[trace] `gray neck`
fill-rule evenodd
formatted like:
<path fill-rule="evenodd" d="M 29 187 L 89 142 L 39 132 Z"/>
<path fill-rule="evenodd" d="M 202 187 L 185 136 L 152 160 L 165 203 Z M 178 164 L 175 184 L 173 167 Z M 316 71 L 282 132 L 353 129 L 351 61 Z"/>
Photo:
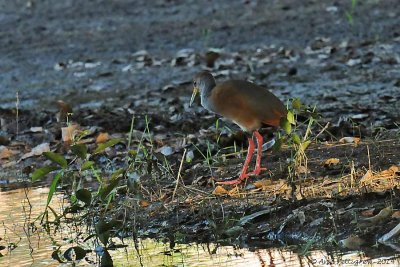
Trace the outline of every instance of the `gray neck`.
<path fill-rule="evenodd" d="M 201 103 L 203 107 L 212 111 L 214 111 L 214 110 L 213 106 L 209 100 L 209 98 L 213 89 L 216 85 L 214 78 L 213 77 L 210 79 L 205 79 L 201 81 L 200 88 Z"/>

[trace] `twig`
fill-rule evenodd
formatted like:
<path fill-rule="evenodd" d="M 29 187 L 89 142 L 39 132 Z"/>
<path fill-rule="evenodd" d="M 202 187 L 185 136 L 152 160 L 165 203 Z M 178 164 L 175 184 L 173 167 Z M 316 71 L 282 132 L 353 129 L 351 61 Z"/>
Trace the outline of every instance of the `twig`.
<path fill-rule="evenodd" d="M 179 178 L 181 178 L 181 172 L 183 164 L 187 150 L 188 149 L 184 149 L 184 151 L 180 164 L 177 177 L 176 182 L 176 183 L 173 193 L 172 197 L 172 201 L 173 203 L 174 199 L 178 186 L 179 182 Z"/>
<path fill-rule="evenodd" d="M 367 143 L 367 150 L 368 156 L 369 170 L 372 171 L 371 168 L 371 162 L 370 155 L 369 146 Z"/>
<path fill-rule="evenodd" d="M 383 243 L 387 242 L 389 240 L 400 233 L 400 223 L 389 232 L 385 234 L 377 240 L 379 241 L 377 242 Z"/>
<path fill-rule="evenodd" d="M 17 90 L 16 95 L 16 104 L 15 102 L 16 108 L 16 133 L 18 139 L 19 131 L 19 104 L 20 102 L 19 97 L 19 93 Z"/>
<path fill-rule="evenodd" d="M 315 137 L 316 140 L 328 127 L 329 127 L 330 123 L 331 122 L 327 122 L 327 123 L 323 128 Z"/>

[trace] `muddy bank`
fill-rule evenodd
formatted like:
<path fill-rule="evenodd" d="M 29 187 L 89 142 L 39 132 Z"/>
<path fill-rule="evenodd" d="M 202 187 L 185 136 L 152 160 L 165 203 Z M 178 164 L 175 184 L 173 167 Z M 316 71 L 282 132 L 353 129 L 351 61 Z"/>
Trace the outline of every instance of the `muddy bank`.
<path fill-rule="evenodd" d="M 354 95 L 347 95 L 342 92 L 354 92 L 389 90 L 385 95 L 398 91 L 392 86 L 400 79 L 397 69 L 382 63 L 367 67 L 342 68 L 335 65 L 315 66 L 301 56 L 303 50 L 314 43 L 316 38 L 330 38 L 330 43 L 338 45 L 347 40 L 351 47 L 352 58 L 357 57 L 360 44 L 369 52 L 371 46 L 380 49 L 380 44 L 395 46 L 395 50 L 386 52 L 394 57 L 398 52 L 398 19 L 399 12 L 396 1 L 358 1 L 356 7 L 352 9 L 350 1 L 341 0 L 334 3 L 327 1 L 312 1 L 299 5 L 290 1 L 220 1 L 216 4 L 205 1 L 116 1 L 93 1 L 82 3 L 75 1 L 20 1 L 2 3 L 0 16 L 2 23 L 0 46 L 3 56 L 0 64 L 2 83 L 0 90 L 2 96 L 1 107 L 15 106 L 17 90 L 21 107 L 40 108 L 51 108 L 53 100 L 60 99 L 83 104 L 100 98 L 102 102 L 115 101 L 126 103 L 131 100 L 127 97 L 143 90 L 157 90 L 174 81 L 191 81 L 192 75 L 205 65 L 197 63 L 189 68 L 171 66 L 171 62 L 179 50 L 186 48 L 194 49 L 195 54 L 203 55 L 209 47 L 221 48 L 230 53 L 236 52 L 247 53 L 249 57 L 256 53 L 256 49 L 273 45 L 291 51 L 293 56 L 301 55 L 295 64 L 282 61 L 273 61 L 265 66 L 253 66 L 253 70 L 265 77 L 254 76 L 257 81 L 281 88 L 292 96 L 305 96 L 310 103 L 319 103 L 319 94 L 306 94 L 315 90 L 329 92 L 338 90 L 341 97 L 336 108 L 342 108 L 343 100 L 356 99 Z M 132 54 L 144 49 L 157 64 L 136 69 L 137 58 Z M 237 73 L 242 79 L 252 76 L 252 69 L 246 68 Z M 299 71 L 295 80 L 286 75 L 293 66 Z M 334 71 L 321 75 L 319 70 L 323 67 Z M 374 96 L 373 102 L 379 100 Z M 367 89 L 363 84 L 368 82 Z"/>
<path fill-rule="evenodd" d="M 173 243 L 198 241 L 254 247 L 283 244 L 317 247 L 341 247 L 339 243 L 352 236 L 358 237 L 356 248 L 368 251 L 378 238 L 398 224 L 400 74 L 400 39 L 397 31 L 399 12 L 396 1 L 360 1 L 352 8 L 349 1 L 309 1 L 301 7 L 290 1 L 221 1 L 216 4 L 198 1 L 139 1 L 92 1 L 77 4 L 73 1 L 35 2 L 17 1 L 3 4 L 0 19 L 7 26 L 0 30 L 0 50 L 5 57 L 1 62 L 0 144 L 1 188 L 10 189 L 31 178 L 38 168 L 56 163 L 44 156 L 44 152 L 55 152 L 65 159 L 65 173 L 57 188 L 70 196 L 82 188 L 92 199 L 72 204 L 59 219 L 77 215 L 75 222 L 94 228 L 100 223 L 108 225 L 107 236 L 156 237 Z M 240 170 L 247 139 L 236 126 L 207 112 L 198 104 L 188 107 L 193 74 L 204 68 L 211 70 L 220 81 L 231 78 L 248 79 L 268 88 L 286 103 L 296 96 L 309 107 L 307 114 L 297 114 L 296 134 L 305 136 L 310 112 L 315 115 L 309 137 L 310 145 L 297 163 L 297 148 L 289 141 L 279 150 L 267 153 L 262 162 L 269 170 L 237 187 L 216 188 L 215 181 L 235 177 Z M 88 152 L 83 156 L 71 150 L 71 145 L 84 145 Z M 75 139 L 66 141 L 63 134 L 71 126 L 76 132 Z M 92 172 L 81 169 L 85 159 L 96 166 Z M 95 152 L 101 145 L 117 138 L 122 139 L 99 152 Z M 53 182 L 54 172 L 42 179 L 43 184 Z M 395 250 L 379 245 L 378 249 L 393 255 Z M 96 234 L 105 247 L 104 236 L 98 229 Z M 263 135 L 273 138 L 271 132 L 263 131 Z M 282 130 L 274 136 L 285 135 Z"/>

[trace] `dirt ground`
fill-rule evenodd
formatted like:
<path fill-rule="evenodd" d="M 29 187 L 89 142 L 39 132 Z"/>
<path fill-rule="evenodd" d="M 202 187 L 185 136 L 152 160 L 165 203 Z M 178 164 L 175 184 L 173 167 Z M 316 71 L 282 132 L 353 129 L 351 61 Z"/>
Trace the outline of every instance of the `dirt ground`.
<path fill-rule="evenodd" d="M 127 137 L 134 116 L 132 149 L 140 150 L 141 144 L 155 156 L 138 170 L 142 178 L 143 198 L 149 205 L 136 213 L 140 236 L 164 237 L 173 242 L 180 232 L 184 237 L 178 241 L 209 240 L 265 247 L 266 242 L 301 243 L 333 244 L 355 234 L 364 241 L 362 247 L 367 248 L 398 223 L 399 150 L 400 146 L 400 34 L 399 27 L 400 7 L 396 0 L 373 0 L 359 1 L 352 7 L 352 1 L 257 1 L 64 1 L 19 1 L 1 1 L 0 6 L 1 93 L 0 114 L 0 180 L 3 189 L 13 188 L 43 164 L 44 158 L 30 153 L 39 145 L 48 143 L 51 150 L 73 157 L 62 141 L 61 128 L 67 125 L 63 114 L 71 107 L 73 114 L 68 120 L 89 131 L 86 141 L 90 149 L 95 147 L 95 139 L 101 131 L 116 137 Z M 294 150 L 286 145 L 282 150 L 267 153 L 263 160 L 269 171 L 236 188 L 226 187 L 227 192 L 215 192 L 215 181 L 234 177 L 240 170 L 246 145 L 245 138 L 238 127 L 227 121 L 216 122 L 218 117 L 205 111 L 198 102 L 190 108 L 191 81 L 195 73 L 206 68 L 216 75 L 218 81 L 234 78 L 251 80 L 268 88 L 285 102 L 295 97 L 316 110 L 320 116 L 311 131 L 312 143 L 306 151 L 307 165 L 293 175 L 288 167 Z M 120 153 L 126 153 L 127 141 L 104 155 L 95 157 L 97 162 L 104 163 L 102 171 L 106 175 L 125 163 Z M 305 133 L 305 117 L 299 116 L 299 132 Z M 182 173 L 182 183 L 175 189 L 175 178 Z M 339 141 L 342 137 L 362 138 L 356 141 Z M 116 200 L 123 202 L 128 197 L 123 191 Z M 391 215 L 379 217 L 380 212 L 388 209 Z M 337 163 L 327 164 L 327 159 L 339 159 Z M 56 100 L 61 100 L 69 105 L 57 104 Z M 181 169 L 182 156 L 185 152 L 186 157 Z M 139 141 L 146 131 L 144 144 Z"/>

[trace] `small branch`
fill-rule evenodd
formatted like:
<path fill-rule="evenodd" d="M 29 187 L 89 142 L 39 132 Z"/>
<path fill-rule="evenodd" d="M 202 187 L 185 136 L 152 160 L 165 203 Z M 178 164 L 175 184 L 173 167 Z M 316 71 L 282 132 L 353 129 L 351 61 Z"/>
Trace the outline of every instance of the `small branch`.
<path fill-rule="evenodd" d="M 180 164 L 177 177 L 176 182 L 176 184 L 173 192 L 172 199 L 172 203 L 174 200 L 174 198 L 178 187 L 179 181 L 179 180 L 181 177 L 181 172 L 184 160 L 185 160 L 185 156 L 187 151 L 187 149 L 184 149 L 184 151 Z"/>
<path fill-rule="evenodd" d="M 331 122 L 327 122 L 327 123 L 323 128 L 315 137 L 316 140 L 328 127 L 329 127 L 330 123 Z"/>
<path fill-rule="evenodd" d="M 389 232 L 385 234 L 380 238 L 379 237 L 378 242 L 383 243 L 387 242 L 389 240 L 400 233 L 400 223 Z"/>

